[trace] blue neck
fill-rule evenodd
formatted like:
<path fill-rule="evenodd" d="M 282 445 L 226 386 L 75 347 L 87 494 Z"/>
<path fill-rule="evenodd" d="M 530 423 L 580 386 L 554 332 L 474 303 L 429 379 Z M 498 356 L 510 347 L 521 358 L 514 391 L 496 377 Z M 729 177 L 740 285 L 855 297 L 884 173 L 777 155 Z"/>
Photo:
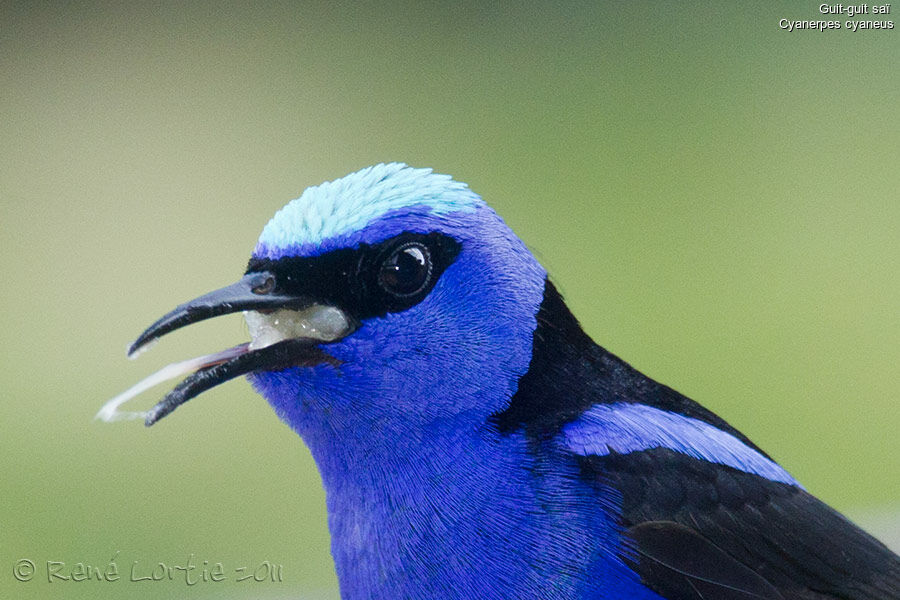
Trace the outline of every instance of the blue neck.
<path fill-rule="evenodd" d="M 607 597 L 652 598 L 618 558 L 619 535 L 610 514 L 619 501 L 612 492 L 598 497 L 596 487 L 585 483 L 579 494 L 577 465 L 551 443 L 535 449 L 524 435 L 501 435 L 489 425 L 476 429 L 448 421 L 436 424 L 419 440 L 395 440 L 395 445 L 366 444 L 367 436 L 337 446 L 318 436 L 303 436 L 318 464 L 326 491 L 333 552 L 343 599 L 366 598 L 574 598 Z"/>
<path fill-rule="evenodd" d="M 471 597 L 471 590 L 511 576 L 523 585 L 529 573 L 523 568 L 530 539 L 509 540 L 510 531 L 522 532 L 532 539 L 538 531 L 534 523 L 525 523 L 526 512 L 535 507 L 525 504 L 534 494 L 523 490 L 528 484 L 525 471 L 516 467 L 522 453 L 515 440 L 503 440 L 504 451 L 499 452 L 483 432 L 471 432 L 464 437 L 416 440 L 432 446 L 413 453 L 402 453 L 402 440 L 393 448 L 368 448 L 363 461 L 355 450 L 352 456 L 314 451 L 327 493 L 332 548 L 344 598 Z"/>

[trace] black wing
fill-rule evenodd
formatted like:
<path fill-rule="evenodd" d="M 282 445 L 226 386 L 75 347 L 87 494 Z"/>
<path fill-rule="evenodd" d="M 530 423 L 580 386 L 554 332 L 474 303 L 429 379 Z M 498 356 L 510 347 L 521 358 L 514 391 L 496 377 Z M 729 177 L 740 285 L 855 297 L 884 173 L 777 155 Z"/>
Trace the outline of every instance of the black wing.
<path fill-rule="evenodd" d="M 623 557 L 641 577 L 644 584 L 670 600 L 745 600 L 764 599 L 787 600 L 880 600 L 900 598 L 900 558 L 834 510 L 800 488 L 694 458 L 663 448 L 638 452 L 581 458 L 583 473 L 599 485 L 612 486 L 622 493 L 622 524 L 631 551 L 625 550 Z"/>
<path fill-rule="evenodd" d="M 606 494 L 610 485 L 622 492 L 622 524 L 629 544 L 622 556 L 638 572 L 645 584 L 669 600 L 887 600 L 900 600 L 900 558 L 835 511 L 800 488 L 661 448 L 622 454 L 579 457 L 584 476 Z M 735 437 L 754 450 L 766 455 L 747 438 L 715 414 L 690 399 L 648 377 L 594 343 L 581 328 L 553 284 L 547 280 L 534 334 L 531 363 L 508 407 L 493 418 L 499 432 L 506 434 L 522 431 L 539 447 L 596 404 L 637 403 L 701 421 Z"/>

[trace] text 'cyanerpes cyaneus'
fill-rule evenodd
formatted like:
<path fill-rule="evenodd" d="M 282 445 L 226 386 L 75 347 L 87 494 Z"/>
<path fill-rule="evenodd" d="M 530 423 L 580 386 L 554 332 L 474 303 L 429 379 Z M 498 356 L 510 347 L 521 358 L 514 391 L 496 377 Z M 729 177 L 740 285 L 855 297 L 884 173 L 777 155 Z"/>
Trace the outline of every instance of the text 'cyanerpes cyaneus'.
<path fill-rule="evenodd" d="M 243 310 L 251 335 L 250 343 L 170 366 L 109 402 L 98 415 L 105 420 L 141 416 L 150 426 L 190 398 L 243 374 L 308 446 L 316 462 L 326 491 L 333 554 L 344 599 L 505 599 L 852 600 L 900 598 L 900 558 L 806 491 L 789 473 L 736 429 L 692 400 L 642 374 L 592 341 L 583 331 L 540 264 L 498 215 L 465 185 L 431 171 L 394 163 L 378 165 L 309 189 L 277 213 L 264 229 L 240 281 L 179 306 L 148 328 L 131 347 L 132 355 L 167 332 L 215 316 Z M 119 404 L 157 382 L 181 375 L 189 376 L 148 413 L 121 413 Z"/>

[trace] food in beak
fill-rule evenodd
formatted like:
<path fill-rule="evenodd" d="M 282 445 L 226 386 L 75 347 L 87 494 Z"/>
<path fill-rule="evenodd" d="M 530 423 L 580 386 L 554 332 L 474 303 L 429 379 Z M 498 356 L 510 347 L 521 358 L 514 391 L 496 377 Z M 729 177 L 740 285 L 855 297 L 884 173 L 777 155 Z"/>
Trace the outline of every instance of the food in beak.
<path fill-rule="evenodd" d="M 255 371 L 280 369 L 328 363 L 337 366 L 339 362 L 319 348 L 318 344 L 337 341 L 354 330 L 354 325 L 342 310 L 325 304 L 312 304 L 300 310 L 284 309 L 244 311 L 252 341 L 215 353 L 171 364 L 154 373 L 105 403 L 95 417 L 106 422 L 134 419 L 144 419 L 146 425 L 150 426 L 185 402 L 205 391 L 236 377 Z M 119 409 L 123 404 L 143 392 L 163 382 L 185 375 L 188 376 L 149 411 L 123 411 Z M 152 335 L 155 329 L 175 329 L 167 324 L 178 318 L 188 325 L 188 319 L 179 316 L 189 309 L 179 308 L 156 323 L 132 347 L 130 354 L 135 355 L 158 338 Z M 220 315 L 226 310 L 216 309 Z"/>

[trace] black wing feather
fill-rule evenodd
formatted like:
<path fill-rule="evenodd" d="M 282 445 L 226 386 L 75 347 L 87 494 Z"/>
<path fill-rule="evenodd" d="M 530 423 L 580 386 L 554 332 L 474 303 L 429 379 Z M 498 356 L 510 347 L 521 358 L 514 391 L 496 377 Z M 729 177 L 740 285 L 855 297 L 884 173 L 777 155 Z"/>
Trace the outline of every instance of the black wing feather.
<path fill-rule="evenodd" d="M 656 591 L 667 598 L 685 598 L 696 597 L 735 600 L 783 600 L 783 596 L 767 581 L 751 569 L 733 558 L 692 529 L 671 521 L 649 521 L 630 527 L 626 534 L 633 541 L 645 574 L 644 581 L 650 580 L 657 582 Z"/>
<path fill-rule="evenodd" d="M 801 488 L 693 458 L 663 447 L 640 452 L 582 458 L 583 473 L 601 484 L 614 487 L 622 493 L 622 524 L 635 553 L 624 557 L 638 573 L 645 584 L 670 600 L 750 600 L 758 597 L 789 600 L 880 600 L 900 598 L 900 559 L 885 546 Z"/>

